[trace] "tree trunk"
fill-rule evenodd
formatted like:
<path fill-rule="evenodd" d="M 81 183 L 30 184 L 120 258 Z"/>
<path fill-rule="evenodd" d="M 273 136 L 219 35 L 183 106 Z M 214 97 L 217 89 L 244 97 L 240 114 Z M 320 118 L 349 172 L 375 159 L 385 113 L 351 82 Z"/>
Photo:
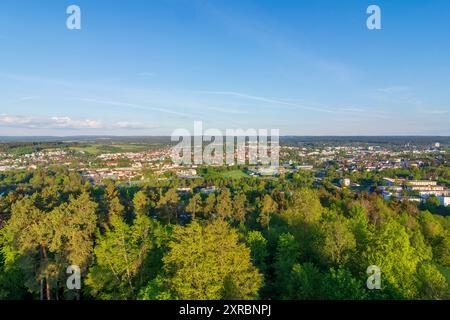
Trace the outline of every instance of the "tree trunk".
<path fill-rule="evenodd" d="M 56 285 L 56 289 L 55 298 L 58 302 L 59 298 L 59 284 L 57 280 Z"/>
<path fill-rule="evenodd" d="M 126 272 L 129 285 L 132 290 L 133 290 L 133 286 L 131 280 L 131 273 L 129 267 L 130 265 L 128 260 L 127 247 L 125 241 L 125 240 L 123 232 L 122 233 L 122 243 L 124 250 L 124 257 L 126 265 Z"/>
<path fill-rule="evenodd" d="M 40 292 L 40 300 L 44 300 L 44 295 L 43 280 L 42 275 L 39 275 Z M 42 265 L 43 258 L 42 255 L 42 245 L 39 249 L 40 261 L 40 265 Z"/>
<path fill-rule="evenodd" d="M 46 296 L 47 300 L 51 300 L 51 296 L 49 280 L 49 274 L 47 269 L 45 273 L 46 285 Z M 44 260 L 46 263 L 47 265 L 48 259 L 48 258 L 45 246 L 41 244 L 42 252 Z"/>
<path fill-rule="evenodd" d="M 43 279 L 41 275 L 40 277 L 40 281 L 39 279 L 40 285 L 40 300 L 44 300 L 44 292 L 43 283 Z"/>
<path fill-rule="evenodd" d="M 51 295 L 50 291 L 49 278 L 48 272 L 46 272 L 46 294 L 47 300 L 51 300 Z"/>

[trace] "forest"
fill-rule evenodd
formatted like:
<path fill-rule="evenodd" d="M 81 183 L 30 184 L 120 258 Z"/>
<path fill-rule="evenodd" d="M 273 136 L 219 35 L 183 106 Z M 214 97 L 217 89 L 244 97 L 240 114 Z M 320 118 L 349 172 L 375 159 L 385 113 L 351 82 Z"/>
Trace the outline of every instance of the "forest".
<path fill-rule="evenodd" d="M 122 184 L 108 180 L 101 185 L 92 185 L 74 171 L 56 167 L 29 172 L 16 172 L 2 175 L 0 185 L 0 300 L 40 299 L 45 300 L 110 300 L 197 299 L 201 300 L 240 299 L 450 299 L 450 217 L 432 213 L 425 207 L 408 202 L 384 201 L 378 194 L 313 186 L 313 180 L 301 175 L 271 179 L 248 177 L 233 179 L 212 175 L 203 181 L 174 179 L 148 181 L 142 184 Z M 82 289 L 73 291 L 66 286 L 67 268 L 72 265 L 80 266 Z M 381 274 L 381 290 L 370 290 L 367 286 L 367 268 L 373 265 L 379 267 Z M 206 193 L 199 191 L 202 185 L 216 186 L 216 192 Z"/>

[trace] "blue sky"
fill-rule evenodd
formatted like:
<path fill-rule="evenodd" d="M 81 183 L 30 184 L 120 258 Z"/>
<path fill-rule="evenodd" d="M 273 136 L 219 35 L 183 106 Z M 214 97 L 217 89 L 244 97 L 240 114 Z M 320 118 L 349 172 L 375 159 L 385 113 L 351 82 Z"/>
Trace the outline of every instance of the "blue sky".
<path fill-rule="evenodd" d="M 348 0 L 344 1 L 230 0 L 155 0 L 149 1 L 63 0 L 1 0 L 0 5 L 0 135 L 170 135 L 175 128 L 192 129 L 194 120 L 202 120 L 206 128 L 277 128 L 284 135 L 450 135 L 450 2 L 446 0 L 422 1 L 409 0 L 387 1 Z M 366 26 L 366 10 L 369 4 L 379 4 L 382 14 L 382 30 L 368 30 Z M 82 15 L 82 30 L 66 29 L 66 8 L 72 4 L 80 5 Z"/>

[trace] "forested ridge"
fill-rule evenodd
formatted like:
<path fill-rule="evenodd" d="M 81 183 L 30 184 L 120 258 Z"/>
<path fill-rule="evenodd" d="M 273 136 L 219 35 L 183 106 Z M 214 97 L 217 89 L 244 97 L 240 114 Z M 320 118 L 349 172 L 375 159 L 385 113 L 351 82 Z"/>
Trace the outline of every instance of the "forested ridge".
<path fill-rule="evenodd" d="M 393 201 L 387 202 L 375 193 L 353 193 L 348 190 L 313 188 L 312 180 L 299 177 L 273 179 L 251 178 L 233 179 L 211 178 L 201 183 L 216 187 L 218 191 L 208 194 L 200 193 L 198 182 L 182 180 L 153 180 L 140 185 L 119 184 L 107 180 L 103 185 L 92 185 L 75 172 L 62 168 L 4 174 L 1 180 L 0 215 L 0 299 L 292 299 L 449 299 L 450 257 L 450 217 L 433 214 L 413 203 Z M 76 264 L 81 270 L 82 290 L 68 290 L 66 268 Z M 372 265 L 381 268 L 381 290 L 368 290 L 366 269 Z M 180 192 L 180 188 L 192 187 L 192 192 Z"/>

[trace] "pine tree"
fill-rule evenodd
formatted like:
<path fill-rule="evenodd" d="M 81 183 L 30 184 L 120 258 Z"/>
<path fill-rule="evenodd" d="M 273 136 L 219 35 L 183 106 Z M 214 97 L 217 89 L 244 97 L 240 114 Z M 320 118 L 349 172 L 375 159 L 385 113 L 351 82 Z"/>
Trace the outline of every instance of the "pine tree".
<path fill-rule="evenodd" d="M 31 198 L 27 197 L 13 204 L 11 218 L 5 227 L 4 231 L 7 239 L 10 239 L 10 247 L 19 253 L 19 264 L 25 275 L 25 284 L 29 291 L 33 293 L 38 293 L 41 300 L 45 299 L 50 300 L 52 296 L 51 291 L 51 276 L 52 262 L 49 256 L 48 240 L 52 231 L 51 224 L 46 213 L 38 209 Z"/>
<path fill-rule="evenodd" d="M 216 210 L 217 213 L 219 218 L 224 219 L 232 216 L 232 207 L 231 194 L 228 188 L 224 188 L 221 192 L 217 197 Z"/>
<path fill-rule="evenodd" d="M 180 199 L 177 193 L 177 188 L 171 188 L 161 197 L 158 203 L 157 207 L 160 211 L 160 214 L 166 223 L 170 224 L 173 220 L 174 217 L 177 224 L 178 222 L 178 208 Z"/>
<path fill-rule="evenodd" d="M 247 205 L 247 198 L 243 192 L 238 192 L 233 198 L 233 217 L 235 221 L 237 221 L 242 224 L 245 223 L 246 219 Z"/>
<path fill-rule="evenodd" d="M 258 218 L 258 222 L 260 223 L 262 227 L 267 228 L 268 231 L 270 231 L 270 226 L 271 216 L 277 212 L 278 208 L 277 204 L 276 204 L 270 196 L 271 195 L 265 195 L 262 202 L 260 212 L 260 214 Z"/>
<path fill-rule="evenodd" d="M 216 213 L 216 196 L 214 193 L 210 193 L 212 194 L 209 194 L 205 201 L 204 206 L 204 213 L 207 219 L 212 219 L 215 217 Z"/>
<path fill-rule="evenodd" d="M 139 191 L 134 195 L 133 200 L 134 209 L 136 214 L 149 214 L 149 212 L 151 208 L 151 202 L 149 198 L 145 193 L 144 191 Z"/>
<path fill-rule="evenodd" d="M 202 212 L 202 202 L 201 195 L 198 193 L 196 193 L 190 200 L 186 208 L 186 212 L 191 213 L 193 221 L 195 219 L 198 213 Z"/>

